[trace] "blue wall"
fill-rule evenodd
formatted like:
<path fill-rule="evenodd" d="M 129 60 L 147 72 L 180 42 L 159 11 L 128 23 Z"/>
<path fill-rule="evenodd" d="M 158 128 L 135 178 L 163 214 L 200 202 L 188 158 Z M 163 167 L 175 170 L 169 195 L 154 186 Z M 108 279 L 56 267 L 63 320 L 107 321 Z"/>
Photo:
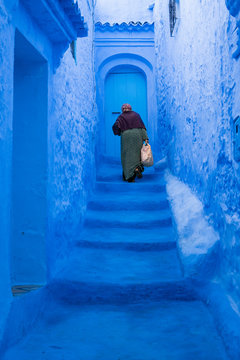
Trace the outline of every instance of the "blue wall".
<path fill-rule="evenodd" d="M 228 281 L 238 269 L 239 260 L 239 197 L 235 195 L 239 193 L 239 164 L 234 160 L 233 137 L 233 119 L 240 113 L 239 88 L 240 62 L 233 59 L 231 49 L 234 39 L 232 34 L 235 24 L 235 19 L 230 17 L 224 2 L 220 5 L 218 1 L 213 1 L 211 5 L 200 3 L 193 8 L 187 1 L 182 0 L 178 9 L 179 22 L 177 24 L 174 37 L 170 37 L 168 14 L 168 5 L 157 2 L 155 6 L 155 14 L 158 20 L 156 27 L 157 74 L 158 82 L 158 104 L 159 122 L 167 129 L 168 137 L 168 144 L 164 143 L 165 150 L 168 155 L 172 171 L 191 186 L 198 194 L 205 205 L 206 210 L 220 233 L 223 253 L 222 264 L 222 271 L 224 276 L 229 273 Z"/>
<path fill-rule="evenodd" d="M 88 37 L 78 39 L 76 46 L 76 62 L 69 50 L 64 54 L 60 65 L 51 77 L 49 108 L 49 150 L 48 165 L 49 177 L 48 198 L 49 202 L 48 215 L 48 227 L 49 231 L 47 239 L 49 272 L 50 277 L 57 270 L 79 231 L 85 214 L 87 200 L 95 182 L 95 143 L 97 116 L 95 90 L 93 39 L 94 34 L 93 23 L 93 9 L 88 1 L 82 1 L 81 10 L 85 20 L 88 24 Z M 59 264 L 53 265 L 58 258 Z"/>
<path fill-rule="evenodd" d="M 14 87 L 13 120 L 13 140 L 12 173 L 12 213 L 11 268 L 12 284 L 45 283 L 46 279 L 46 261 L 47 193 L 47 129 L 48 107 L 48 70 L 47 63 L 40 55 L 20 33 L 16 30 L 15 39 Z"/>
<path fill-rule="evenodd" d="M 93 3 L 88 1 L 81 1 L 81 10 L 89 29 L 88 37 L 78 39 L 76 43 L 76 60 L 72 55 L 63 33 L 61 39 L 61 30 L 51 32 L 51 23 L 38 10 L 42 2 L 37 2 L 35 7 L 25 8 L 24 0 L 0 0 L 0 96 L 0 186 L 5 191 L 0 191 L 0 278 L 0 339 L 12 300 L 11 286 L 15 284 L 42 284 L 57 271 L 59 264 L 67 254 L 82 223 L 89 194 L 92 190 L 95 177 L 95 163 L 94 159 L 96 118 L 95 83 L 93 68 Z M 15 302 L 11 310 L 16 314 L 26 312 L 19 302 Z M 35 315 L 26 313 L 24 326 L 26 330 Z M 17 336 L 19 323 L 16 318 L 15 331 Z M 57 43 L 53 36 L 60 36 Z M 34 313 L 34 303 L 31 308 Z"/>
<path fill-rule="evenodd" d="M 0 41 L 0 122 L 0 205 L 0 277 L 0 338 L 1 338 L 11 299 L 10 286 L 10 261 L 9 252 L 10 230 L 10 204 L 9 200 L 10 196 L 11 172 L 11 136 L 12 120 L 13 74 L 14 50 L 12 39 L 14 36 L 14 31 L 9 23 L 7 13 L 3 3 L 0 1 L 0 30 L 1 34 Z"/>
<path fill-rule="evenodd" d="M 208 217 L 208 221 L 218 233 L 220 238 L 218 252 L 215 257 L 215 263 L 218 267 L 216 281 L 222 283 L 229 299 L 229 309 L 239 309 L 239 292 L 240 240 L 239 236 L 240 222 L 240 200 L 239 196 L 240 182 L 239 164 L 234 157 L 234 120 L 240 111 L 240 61 L 233 58 L 233 53 L 236 48 L 238 38 L 235 31 L 236 25 L 236 19 L 230 16 L 224 1 L 198 2 L 192 3 L 186 0 L 180 0 L 177 7 L 177 21 L 172 38 L 170 34 L 168 2 L 156 1 L 154 15 L 156 20 L 155 27 L 157 63 L 158 108 L 159 123 L 164 135 L 161 148 L 162 153 L 168 155 L 169 164 L 172 171 L 176 176 L 185 182 L 200 199 L 204 205 L 204 210 Z M 215 294 L 215 300 L 219 295 Z"/>

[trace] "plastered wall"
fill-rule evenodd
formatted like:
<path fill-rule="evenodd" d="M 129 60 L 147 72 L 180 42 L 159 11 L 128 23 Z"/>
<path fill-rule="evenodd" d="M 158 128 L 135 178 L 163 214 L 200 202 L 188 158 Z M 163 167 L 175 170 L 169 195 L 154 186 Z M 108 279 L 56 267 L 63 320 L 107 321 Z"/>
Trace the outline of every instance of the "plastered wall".
<path fill-rule="evenodd" d="M 157 59 L 157 84 L 158 112 L 160 128 L 159 139 L 165 133 L 160 149 L 163 155 L 167 155 L 172 172 L 189 185 L 205 204 L 205 210 L 209 217 L 209 221 L 219 233 L 221 239 L 219 267 L 218 271 L 232 295 L 237 301 L 239 284 L 238 275 L 240 262 L 239 255 L 239 230 L 240 226 L 239 207 L 239 191 L 240 187 L 239 172 L 239 163 L 234 160 L 233 141 L 234 132 L 233 121 L 239 112 L 240 61 L 232 58 L 232 48 L 235 40 L 233 32 L 236 20 L 230 16 L 224 1 L 216 0 L 211 2 L 205 1 L 197 1 L 193 3 L 186 0 L 178 1 L 177 12 L 178 21 L 172 38 L 170 36 L 168 2 L 156 1 L 154 12 L 155 20 L 156 53 Z"/>
<path fill-rule="evenodd" d="M 88 37 L 77 39 L 76 58 L 76 63 L 69 49 L 65 54 L 60 65 L 52 77 L 52 97 L 50 101 L 49 146 L 49 231 L 49 260 L 51 265 L 53 259 L 64 257 L 66 249 L 64 243 L 70 247 L 73 239 L 80 228 L 85 210 L 88 195 L 92 188 L 95 180 L 95 162 L 94 158 L 95 148 L 96 107 L 95 90 L 95 80 L 93 66 L 93 9 L 88 1 L 81 1 L 79 5 L 85 20 L 88 24 Z"/>
<path fill-rule="evenodd" d="M 9 23 L 9 17 L 4 5 L 1 1 L 0 6 L 0 30 L 1 34 L 0 41 L 0 190 L 0 227 L 1 231 L 0 238 L 0 279 L 0 338 L 2 335 L 3 325 L 4 325 L 8 311 L 11 299 L 10 286 L 10 261 L 9 250 L 10 228 L 10 205 L 9 201 L 10 193 L 11 164 L 9 160 L 11 157 L 11 134 L 12 128 L 11 124 L 12 112 L 12 99 L 13 89 L 12 91 L 13 75 L 12 69 L 13 67 L 13 47 L 11 41 L 13 34 L 13 30 Z"/>
<path fill-rule="evenodd" d="M 0 167 L 0 273 L 0 316 L 0 339 L 12 299 L 11 290 L 13 283 L 14 273 L 19 275 L 18 266 L 21 266 L 21 277 L 14 280 L 22 284 L 45 283 L 57 269 L 57 259 L 61 262 L 72 245 L 72 240 L 80 230 L 88 196 L 92 189 L 95 175 L 95 165 L 94 158 L 95 144 L 94 131 L 96 120 L 95 82 L 93 68 L 93 5 L 91 1 L 85 0 L 79 1 L 79 6 L 88 26 L 88 36 L 77 40 L 76 62 L 73 58 L 69 48 L 63 56 L 59 50 L 46 36 L 20 2 L 13 0 L 0 0 L 0 7 Z M 41 194 L 41 186 L 33 188 L 36 195 L 42 195 L 46 201 L 46 211 L 40 216 L 44 221 L 44 225 L 41 229 L 41 238 L 36 234 L 38 246 L 33 246 L 24 242 L 22 256 L 18 258 L 18 262 L 13 265 L 16 248 L 12 246 L 12 228 L 12 213 L 13 209 L 12 194 L 13 159 L 12 155 L 13 145 L 13 135 L 17 128 L 13 126 L 14 100 L 14 59 L 15 33 L 16 29 L 45 61 L 47 85 L 44 89 L 44 103 L 47 98 L 46 116 L 47 122 L 44 132 L 39 135 L 38 142 L 42 136 L 47 156 L 43 179 L 39 177 L 39 182 L 45 182 L 45 193 Z M 37 152 L 28 151 L 28 158 L 33 162 Z M 23 156 L 25 171 L 35 171 L 27 166 L 27 157 Z M 34 236 L 30 222 L 23 231 L 22 236 L 27 230 Z M 30 119 L 32 127 L 39 116 L 34 117 L 34 112 Z M 35 267 L 28 266 L 30 258 L 34 260 Z M 28 144 L 28 138 L 24 134 L 24 146 Z M 24 50 L 20 55 L 22 64 L 24 60 Z M 21 113 L 17 115 L 16 120 L 22 121 Z M 24 200 L 19 213 L 24 213 Z M 33 211 L 39 208 L 36 200 Z M 18 250 L 22 246 L 18 240 Z M 17 176 L 15 191 L 17 192 Z M 30 144 L 34 139 L 29 139 Z M 34 93 L 31 99 L 34 101 Z M 19 184 L 19 194 L 21 189 Z M 33 108 L 32 104 L 28 105 Z"/>

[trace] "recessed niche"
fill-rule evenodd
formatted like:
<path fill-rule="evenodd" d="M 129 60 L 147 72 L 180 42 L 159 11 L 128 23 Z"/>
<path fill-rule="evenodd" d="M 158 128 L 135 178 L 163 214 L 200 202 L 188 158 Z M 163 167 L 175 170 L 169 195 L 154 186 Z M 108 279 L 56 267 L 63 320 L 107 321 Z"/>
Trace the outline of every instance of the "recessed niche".
<path fill-rule="evenodd" d="M 12 223 L 11 246 L 11 271 L 12 285 L 43 284 L 46 278 L 46 239 L 47 197 L 47 143 L 48 133 L 47 129 L 48 109 L 48 66 L 47 62 L 38 51 L 20 32 L 16 31 L 15 37 L 14 82 L 13 136 L 12 165 L 12 199 L 11 213 Z"/>

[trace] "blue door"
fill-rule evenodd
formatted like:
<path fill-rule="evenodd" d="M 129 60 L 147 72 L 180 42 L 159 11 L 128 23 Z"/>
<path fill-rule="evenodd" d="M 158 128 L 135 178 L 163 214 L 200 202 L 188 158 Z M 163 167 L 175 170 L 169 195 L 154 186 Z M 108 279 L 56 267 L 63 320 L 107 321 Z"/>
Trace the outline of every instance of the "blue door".
<path fill-rule="evenodd" d="M 121 112 L 121 105 L 128 102 L 132 107 L 132 109 L 140 114 L 147 128 L 147 89 L 145 76 L 140 72 L 134 69 L 129 69 L 123 68 L 110 73 L 106 78 L 105 87 L 105 156 L 118 157 L 120 156 L 120 137 L 113 134 L 112 130 L 112 126 Z"/>

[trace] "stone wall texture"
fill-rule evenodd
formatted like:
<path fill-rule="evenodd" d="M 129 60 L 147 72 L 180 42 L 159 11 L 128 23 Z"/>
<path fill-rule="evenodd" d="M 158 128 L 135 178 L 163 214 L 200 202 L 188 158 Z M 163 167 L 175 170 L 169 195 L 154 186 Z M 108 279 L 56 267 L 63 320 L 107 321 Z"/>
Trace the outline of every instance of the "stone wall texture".
<path fill-rule="evenodd" d="M 93 8 L 90 2 L 83 0 L 78 2 L 82 13 L 88 25 L 88 37 L 78 39 L 76 46 L 76 63 L 69 49 L 64 55 L 60 64 L 52 78 L 52 89 L 50 109 L 49 136 L 49 228 L 49 239 L 48 244 L 49 252 L 49 263 L 51 268 L 55 258 L 60 259 L 65 256 L 67 248 L 71 247 L 71 241 L 81 226 L 88 196 L 93 186 L 95 178 L 95 163 L 94 159 L 95 151 L 96 102 L 95 95 L 95 80 L 93 68 Z"/>
<path fill-rule="evenodd" d="M 158 112 L 160 128 L 159 136 L 162 141 L 160 149 L 162 156 L 167 155 L 172 172 L 191 187 L 194 192 L 198 194 L 203 203 L 210 222 L 219 233 L 221 238 L 219 272 L 229 292 L 235 300 L 239 302 L 239 271 L 240 261 L 239 254 L 240 247 L 239 236 L 240 222 L 239 211 L 240 199 L 238 195 L 240 190 L 239 165 L 234 159 L 233 142 L 233 120 L 239 113 L 240 101 L 240 61 L 232 58 L 232 49 L 235 41 L 234 32 L 236 20 L 230 16 L 224 1 L 215 0 L 211 2 L 205 0 L 193 3 L 186 0 L 177 1 L 177 21 L 173 37 L 170 37 L 168 2 L 157 0 L 154 8 L 156 39 Z"/>

